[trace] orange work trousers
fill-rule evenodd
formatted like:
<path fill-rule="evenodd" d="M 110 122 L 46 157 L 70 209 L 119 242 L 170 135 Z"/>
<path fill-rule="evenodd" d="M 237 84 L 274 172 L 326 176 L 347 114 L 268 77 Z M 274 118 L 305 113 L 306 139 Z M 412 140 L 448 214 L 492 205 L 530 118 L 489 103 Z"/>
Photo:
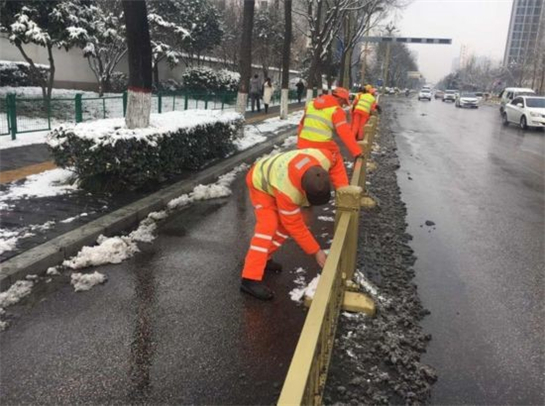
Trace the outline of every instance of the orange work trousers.
<path fill-rule="evenodd" d="M 251 169 L 246 178 L 246 182 L 256 218 L 256 223 L 255 228 L 245 260 L 242 277 L 248 279 L 260 281 L 263 279 L 266 263 L 271 257 L 275 251 L 279 249 L 285 241 L 289 237 L 287 232 L 280 222 L 276 199 L 268 194 L 260 191 L 254 188 L 252 180 L 253 169 Z"/>
<path fill-rule="evenodd" d="M 354 134 L 356 140 L 360 141 L 363 140 L 365 136 L 364 131 L 364 127 L 367 123 L 369 119 L 370 115 L 367 113 L 360 111 L 353 111 L 352 129 L 352 133 Z"/>
<path fill-rule="evenodd" d="M 343 157 L 338 146 L 334 141 L 322 142 L 312 141 L 298 137 L 297 146 L 298 149 L 314 148 L 317 149 L 325 149 L 331 152 L 333 157 L 332 165 L 329 171 L 330 179 L 335 190 L 339 189 L 341 187 L 349 185 L 348 177 L 344 163 Z"/>

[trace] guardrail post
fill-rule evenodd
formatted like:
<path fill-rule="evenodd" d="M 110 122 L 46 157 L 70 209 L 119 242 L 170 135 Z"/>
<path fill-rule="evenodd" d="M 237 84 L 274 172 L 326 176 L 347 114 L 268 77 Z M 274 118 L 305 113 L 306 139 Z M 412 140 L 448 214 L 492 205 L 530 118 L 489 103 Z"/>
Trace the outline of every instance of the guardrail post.
<path fill-rule="evenodd" d="M 359 222 L 360 206 L 360 202 L 362 191 L 361 187 L 357 186 L 347 186 L 338 189 L 335 194 L 336 202 L 336 225 L 337 225 L 341 215 L 344 211 L 350 213 L 350 221 L 348 229 L 347 237 L 344 244 L 340 260 L 340 270 L 344 280 L 352 280 L 356 264 Z"/>
<path fill-rule="evenodd" d="M 123 114 L 124 118 L 126 116 L 127 106 L 128 96 L 127 91 L 124 91 L 123 94 Z"/>
<path fill-rule="evenodd" d="M 204 109 L 207 110 L 208 108 L 208 100 L 209 96 L 208 92 L 206 93 L 205 94 L 205 105 Z"/>
<path fill-rule="evenodd" d="M 185 93 L 184 106 L 184 110 L 188 110 L 188 108 L 189 96 L 187 92 Z"/>
<path fill-rule="evenodd" d="M 162 93 L 160 92 L 157 93 L 158 103 L 158 112 L 159 114 L 162 113 Z"/>
<path fill-rule="evenodd" d="M 83 120 L 82 115 L 83 117 L 82 110 L 82 95 L 83 94 L 79 93 L 75 95 L 75 119 L 76 123 L 81 123 Z"/>
<path fill-rule="evenodd" d="M 16 94 L 8 94 L 6 97 L 7 108 L 8 114 L 10 131 L 12 140 L 16 140 L 17 128 L 17 124 L 16 101 Z"/>

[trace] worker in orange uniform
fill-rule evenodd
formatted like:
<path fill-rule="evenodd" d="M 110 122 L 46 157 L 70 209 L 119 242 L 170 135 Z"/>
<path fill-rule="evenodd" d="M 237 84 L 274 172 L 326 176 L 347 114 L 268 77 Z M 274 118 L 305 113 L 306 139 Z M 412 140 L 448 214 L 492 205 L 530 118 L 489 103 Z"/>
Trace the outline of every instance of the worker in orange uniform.
<path fill-rule="evenodd" d="M 331 172 L 333 157 L 329 150 L 309 149 L 301 149 L 281 153 L 258 160 L 250 170 L 246 178 L 251 201 L 254 208 L 256 219 L 255 231 L 250 243 L 250 247 L 245 259 L 240 290 L 262 300 L 273 299 L 273 293 L 262 281 L 265 270 L 280 272 L 283 267 L 271 259 L 274 252 L 291 236 L 306 254 L 313 255 L 320 267 L 324 266 L 327 257 L 306 225 L 301 212 L 301 205 L 325 205 L 331 197 L 330 180 L 335 181 L 338 174 Z"/>
<path fill-rule="evenodd" d="M 298 149 L 311 148 L 325 149 L 331 152 L 333 157 L 333 165 L 330 171 L 334 188 L 337 189 L 342 186 L 348 185 L 348 178 L 341 153 L 337 143 L 332 139 L 335 131 L 354 157 L 361 155 L 361 149 L 357 144 L 347 120 L 346 112 L 341 107 L 349 104 L 349 94 L 348 90 L 339 87 L 333 90 L 332 95 L 322 95 L 313 100 L 306 108 L 298 129 L 298 138 L 297 145 Z"/>
<path fill-rule="evenodd" d="M 360 87 L 359 91 L 353 103 L 353 111 L 352 132 L 355 139 L 360 140 L 364 140 L 364 127 L 370 116 L 374 105 L 376 105 L 376 101 L 374 97 L 370 92 L 372 88 L 368 85 L 364 87 Z"/>

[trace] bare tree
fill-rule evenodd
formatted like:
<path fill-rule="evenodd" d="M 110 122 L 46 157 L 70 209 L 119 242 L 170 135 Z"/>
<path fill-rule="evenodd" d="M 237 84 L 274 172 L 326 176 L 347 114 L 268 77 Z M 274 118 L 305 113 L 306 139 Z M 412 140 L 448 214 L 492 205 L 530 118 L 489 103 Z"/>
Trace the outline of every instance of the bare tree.
<path fill-rule="evenodd" d="M 252 39 L 253 21 L 255 5 L 255 0 L 244 0 L 242 34 L 241 41 L 239 70 L 241 77 L 237 98 L 236 111 L 242 114 L 245 114 L 248 95 L 251 72 L 252 44 Z"/>
<path fill-rule="evenodd" d="M 129 74 L 128 101 L 126 115 L 126 126 L 131 129 L 148 127 L 149 123 L 151 107 L 152 73 L 152 53 L 148 23 L 146 3 L 145 0 L 123 0 L 123 7 L 125 18 L 128 52 Z"/>

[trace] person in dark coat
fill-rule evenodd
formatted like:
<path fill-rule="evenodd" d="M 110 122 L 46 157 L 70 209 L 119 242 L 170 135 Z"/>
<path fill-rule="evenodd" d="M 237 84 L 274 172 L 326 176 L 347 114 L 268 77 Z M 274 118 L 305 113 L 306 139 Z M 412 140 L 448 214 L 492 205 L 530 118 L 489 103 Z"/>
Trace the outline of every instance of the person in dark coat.
<path fill-rule="evenodd" d="M 263 86 L 259 77 L 257 73 L 250 81 L 250 86 L 249 93 L 251 101 L 251 111 L 254 112 L 256 103 L 257 103 L 257 109 L 259 113 L 261 110 L 260 105 L 260 101 L 262 89 Z"/>
<path fill-rule="evenodd" d="M 298 83 L 296 84 L 297 92 L 298 103 L 301 103 L 302 96 L 305 89 L 305 86 L 301 79 L 300 79 Z"/>

